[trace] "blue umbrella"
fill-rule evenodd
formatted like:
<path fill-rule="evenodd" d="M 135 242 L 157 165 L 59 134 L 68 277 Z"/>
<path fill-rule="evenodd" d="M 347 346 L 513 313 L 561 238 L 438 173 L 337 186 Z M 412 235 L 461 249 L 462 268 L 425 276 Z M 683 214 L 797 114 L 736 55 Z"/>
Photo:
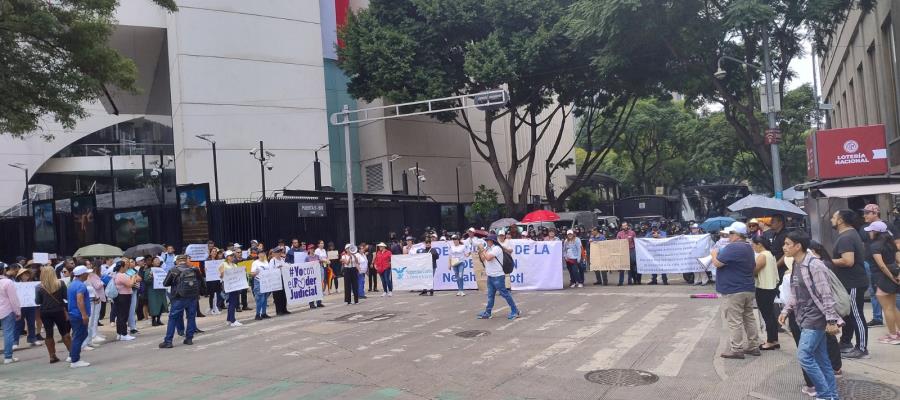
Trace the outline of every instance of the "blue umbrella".
<path fill-rule="evenodd" d="M 706 232 L 717 232 L 737 221 L 733 218 L 727 217 L 714 217 L 706 220 L 700 225 L 702 229 Z"/>

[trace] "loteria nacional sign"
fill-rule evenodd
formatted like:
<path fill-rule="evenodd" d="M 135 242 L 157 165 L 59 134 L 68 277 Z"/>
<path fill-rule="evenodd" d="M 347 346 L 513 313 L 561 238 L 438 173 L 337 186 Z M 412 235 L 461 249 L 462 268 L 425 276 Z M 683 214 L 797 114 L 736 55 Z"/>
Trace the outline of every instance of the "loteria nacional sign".
<path fill-rule="evenodd" d="M 878 175 L 887 173 L 888 165 L 885 132 L 884 124 L 867 126 L 826 130 L 817 131 L 807 139 L 808 175 L 810 179 L 829 179 L 860 176 Z"/>

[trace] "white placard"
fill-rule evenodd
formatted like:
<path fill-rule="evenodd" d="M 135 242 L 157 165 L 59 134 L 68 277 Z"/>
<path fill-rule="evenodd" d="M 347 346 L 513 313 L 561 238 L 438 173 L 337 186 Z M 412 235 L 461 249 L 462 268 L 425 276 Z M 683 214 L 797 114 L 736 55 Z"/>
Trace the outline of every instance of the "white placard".
<path fill-rule="evenodd" d="M 323 299 L 322 286 L 322 268 L 320 263 L 316 261 L 290 264 L 285 264 L 280 270 L 282 277 L 288 305 L 304 304 L 314 301 L 319 301 Z"/>
<path fill-rule="evenodd" d="M 167 273 L 163 268 L 159 267 L 154 267 L 150 269 L 153 276 L 153 289 L 166 289 L 166 286 L 164 285 L 164 281 L 166 277 Z"/>
<path fill-rule="evenodd" d="M 243 261 L 244 260 L 248 259 L 250 253 L 249 250 L 245 250 L 241 252 L 242 256 Z"/>
<path fill-rule="evenodd" d="M 268 293 L 282 290 L 282 272 L 278 269 L 267 269 L 259 272 L 256 277 L 259 281 L 260 289 L 259 288 L 260 293 Z"/>
<path fill-rule="evenodd" d="M 219 268 L 224 260 L 208 260 L 204 262 L 205 276 L 205 282 L 215 281 L 219 281 L 221 278 L 219 272 Z"/>
<path fill-rule="evenodd" d="M 34 263 L 42 264 L 49 263 L 50 261 L 50 257 L 49 253 L 40 253 L 36 252 L 32 254 L 32 259 Z"/>
<path fill-rule="evenodd" d="M 37 305 L 35 302 L 36 287 L 41 283 L 39 282 L 17 282 L 15 283 L 17 295 L 21 307 L 36 307 Z"/>
<path fill-rule="evenodd" d="M 185 250 L 185 254 L 193 261 L 203 261 L 207 260 L 209 256 L 209 252 L 207 244 L 189 244 Z"/>
<path fill-rule="evenodd" d="M 223 287 L 225 292 L 229 293 L 249 288 L 246 276 L 246 269 L 239 267 L 234 268 L 225 268 L 223 276 Z"/>
<path fill-rule="evenodd" d="M 432 266 L 432 256 L 429 252 L 420 254 L 394 255 L 391 258 L 391 266 L 393 286 L 395 290 L 401 291 L 406 290 L 431 290 L 434 286 L 434 280 Z"/>
<path fill-rule="evenodd" d="M 712 244 L 709 234 L 703 235 L 684 235 L 667 238 L 639 238 L 635 240 L 636 259 L 638 273 L 644 274 L 700 272 L 707 270 L 698 260 L 709 255 Z"/>

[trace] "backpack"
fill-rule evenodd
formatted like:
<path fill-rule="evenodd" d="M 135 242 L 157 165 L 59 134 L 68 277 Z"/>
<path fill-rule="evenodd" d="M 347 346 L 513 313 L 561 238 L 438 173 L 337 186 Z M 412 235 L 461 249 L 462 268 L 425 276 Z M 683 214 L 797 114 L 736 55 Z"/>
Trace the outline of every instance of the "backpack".
<path fill-rule="evenodd" d="M 502 266 L 503 272 L 506 274 L 510 274 L 513 272 L 514 268 L 514 264 L 513 259 L 510 254 L 509 254 L 505 251 L 503 251 Z"/>
<path fill-rule="evenodd" d="M 191 298 L 198 297 L 200 293 L 200 283 L 196 269 L 188 267 L 178 267 L 179 271 L 179 275 L 174 290 L 175 295 L 180 298 Z"/>
<path fill-rule="evenodd" d="M 115 299 L 118 295 L 118 290 L 115 284 L 114 279 L 109 279 L 106 284 L 105 291 L 105 292 L 107 299 L 111 300 Z"/>
<path fill-rule="evenodd" d="M 835 302 L 834 306 L 834 310 L 840 317 L 845 317 L 851 314 L 851 303 L 849 295 L 846 289 L 831 269 L 826 266 L 824 268 L 828 276 L 833 298 Z M 814 292 L 813 299 L 817 306 L 821 309 L 823 309 L 818 300 L 818 297 L 821 297 L 816 291 L 814 282 L 807 282 L 804 280 L 809 289 Z M 806 265 L 810 277 L 810 281 L 812 281 L 812 274 L 808 264 Z"/>

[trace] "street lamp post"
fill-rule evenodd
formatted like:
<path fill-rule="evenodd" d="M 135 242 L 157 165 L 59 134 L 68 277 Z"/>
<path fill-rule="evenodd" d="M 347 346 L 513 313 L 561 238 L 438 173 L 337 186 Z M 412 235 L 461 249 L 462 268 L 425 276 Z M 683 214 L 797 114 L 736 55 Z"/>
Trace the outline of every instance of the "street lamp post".
<path fill-rule="evenodd" d="M 328 144 L 325 144 L 314 150 L 315 157 L 313 167 L 314 165 L 314 187 L 316 191 L 321 190 L 322 186 L 321 179 L 321 168 L 318 156 L 318 151 L 322 150 L 328 147 Z"/>
<path fill-rule="evenodd" d="M 261 197 L 261 205 L 263 214 L 262 219 L 262 225 L 263 227 L 267 226 L 266 193 L 265 172 L 265 168 L 271 170 L 273 166 L 270 159 L 275 157 L 274 153 L 264 150 L 264 145 L 262 140 L 260 140 L 258 148 L 251 149 L 250 154 L 260 163 L 261 181 L 262 196 Z"/>
<path fill-rule="evenodd" d="M 505 90 L 499 89 L 479 93 L 462 95 L 397 104 L 360 109 L 351 111 L 348 105 L 344 105 L 341 112 L 333 113 L 330 117 L 331 125 L 344 125 L 345 168 L 347 173 L 347 188 L 349 233 L 349 242 L 355 245 L 355 233 L 354 204 L 351 169 L 352 167 L 350 147 L 350 132 L 349 127 L 351 123 L 357 123 L 439 113 L 450 112 L 474 108 L 484 111 L 495 110 L 506 106 L 509 101 L 509 95 Z M 421 110 L 409 112 L 401 112 L 401 110 Z"/>
<path fill-rule="evenodd" d="M 91 150 L 96 154 L 109 157 L 109 165 L 111 184 L 111 198 L 112 208 L 115 209 L 116 207 L 116 200 L 115 196 L 116 188 L 116 180 L 114 175 L 113 156 L 112 152 L 105 148 Z"/>
<path fill-rule="evenodd" d="M 389 164 L 389 176 L 390 190 L 390 194 L 394 195 L 394 189 L 393 166 L 393 162 L 394 162 L 401 158 L 402 157 L 396 154 L 394 154 L 390 156 L 388 160 Z"/>
<path fill-rule="evenodd" d="M 417 197 L 421 196 L 420 195 L 420 174 L 418 162 L 416 162 L 415 167 L 416 183 Z"/>
<path fill-rule="evenodd" d="M 217 169 L 217 158 L 216 141 L 210 138 L 215 135 L 209 134 L 202 134 L 200 135 L 195 135 L 195 137 L 210 143 L 212 147 L 213 163 L 214 180 L 215 190 L 216 202 L 219 202 L 219 187 Z"/>
<path fill-rule="evenodd" d="M 762 66 L 750 63 L 728 56 L 721 56 L 718 60 L 718 69 L 714 75 L 717 79 L 724 79 L 727 73 L 721 68 L 722 61 L 726 60 L 733 61 L 751 68 L 763 71 L 765 80 L 768 130 L 777 130 L 774 90 L 768 35 L 767 29 L 762 29 L 763 61 L 764 65 Z M 770 141 L 770 149 L 772 161 L 773 189 L 775 198 L 782 198 L 783 185 L 782 187 L 781 165 L 778 142 L 778 138 L 776 137 Z"/>
<path fill-rule="evenodd" d="M 26 216 L 31 215 L 31 209 L 30 194 L 28 189 L 29 183 L 29 173 L 28 168 L 24 166 L 25 164 L 20 163 L 16 162 L 18 163 L 7 164 L 11 167 L 24 171 L 25 175 L 25 184 L 26 210 Z"/>

